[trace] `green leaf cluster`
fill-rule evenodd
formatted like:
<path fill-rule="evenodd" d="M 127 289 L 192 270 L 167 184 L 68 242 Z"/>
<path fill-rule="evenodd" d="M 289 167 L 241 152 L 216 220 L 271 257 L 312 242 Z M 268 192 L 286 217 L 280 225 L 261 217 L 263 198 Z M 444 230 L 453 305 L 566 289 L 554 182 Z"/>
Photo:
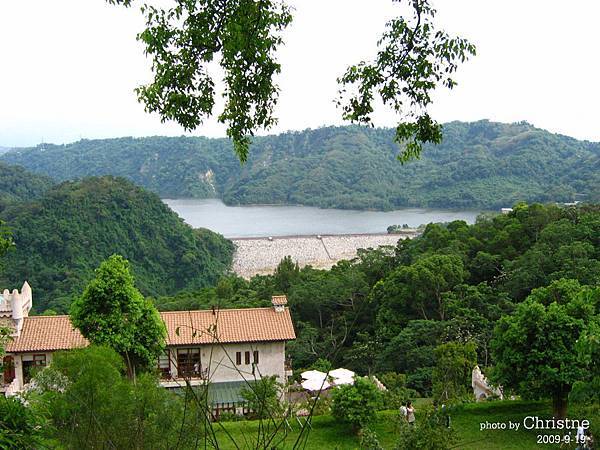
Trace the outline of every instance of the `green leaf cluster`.
<path fill-rule="evenodd" d="M 459 342 L 449 342 L 437 346 L 435 350 L 435 356 L 436 364 L 432 372 L 433 397 L 438 403 L 447 405 L 459 401 L 471 399 L 472 395 L 470 382 L 473 368 L 477 365 L 477 357 L 476 346 L 474 342 L 461 343 Z"/>
<path fill-rule="evenodd" d="M 357 430 L 373 422 L 376 416 L 376 411 L 381 403 L 381 395 L 374 383 L 367 378 L 356 378 L 354 384 L 350 385 L 343 385 L 334 389 L 332 395 L 332 412 L 333 416 L 351 425 Z"/>
<path fill-rule="evenodd" d="M 194 448 L 196 442 L 203 440 L 204 432 L 201 417 L 193 404 L 188 404 L 184 397 L 173 393 L 159 386 L 156 378 L 149 374 L 140 375 L 133 381 L 124 376 L 125 366 L 120 355 L 110 348 L 92 345 L 86 348 L 55 353 L 51 366 L 36 374 L 36 390 L 30 394 L 28 400 L 39 417 L 46 420 L 43 432 L 47 438 L 61 448 L 76 449 L 114 448 L 123 449 L 151 449 Z"/>
<path fill-rule="evenodd" d="M 451 89 L 457 84 L 452 77 L 458 66 L 476 53 L 475 46 L 462 37 L 453 37 L 435 26 L 436 11 L 428 0 L 413 0 L 408 2 L 412 7 L 413 17 L 399 16 L 386 23 L 385 31 L 377 43 L 378 51 L 375 60 L 369 63 L 363 62 L 350 66 L 338 81 L 341 86 L 338 103 L 342 108 L 344 118 L 353 122 L 371 124 L 376 97 L 400 116 L 394 139 L 403 148 L 398 158 L 402 163 L 419 158 L 424 143 L 439 144 L 442 140 L 442 126 L 433 120 L 427 112 L 427 108 L 432 102 L 431 94 L 439 85 Z M 396 1 L 400 5 L 406 2 Z"/>
<path fill-rule="evenodd" d="M 267 0 L 258 2 L 250 0 L 232 0 L 225 2 L 216 0 L 190 1 L 178 0 L 173 8 L 163 9 L 157 6 L 145 5 L 141 7 L 146 19 L 146 29 L 137 36 L 144 45 L 146 54 L 152 59 L 153 81 L 136 89 L 139 99 L 145 106 L 146 112 L 158 112 L 163 121 L 174 120 L 188 130 L 196 129 L 207 117 L 212 115 L 215 104 L 215 84 L 212 63 L 217 62 L 223 71 L 225 105 L 223 111 L 217 116 L 219 121 L 227 125 L 227 134 L 232 140 L 235 152 L 241 162 L 246 162 L 251 137 L 257 128 L 270 128 L 276 121 L 272 114 L 279 91 L 273 77 L 280 72 L 281 68 L 275 57 L 276 50 L 282 42 L 281 33 L 291 22 L 289 7 L 282 2 Z"/>
<path fill-rule="evenodd" d="M 7 450 L 31 450 L 39 448 L 42 443 L 40 429 L 40 422 L 33 411 L 29 407 L 25 405 L 22 399 L 15 397 L 7 397 L 0 395 L 0 448 Z"/>
<path fill-rule="evenodd" d="M 569 394 L 575 383 L 589 379 L 591 364 L 591 347 L 584 342 L 585 335 L 593 330 L 595 335 L 600 323 L 600 288 L 583 287 L 575 280 L 560 279 L 547 286 L 535 289 L 525 301 L 518 305 L 514 313 L 501 319 L 496 326 L 491 346 L 494 355 L 495 365 L 493 373 L 494 379 L 508 389 L 513 389 L 525 398 L 543 398 L 549 396 L 554 400 L 555 416 L 564 417 Z"/>
<path fill-rule="evenodd" d="M 159 355 L 164 351 L 166 330 L 158 312 L 150 300 L 145 299 L 135 287 L 134 279 L 129 270 L 129 263 L 120 255 L 113 255 L 101 264 L 96 271 L 95 277 L 86 287 L 82 295 L 71 304 L 70 317 L 72 323 L 93 344 L 110 347 L 122 356 L 127 364 L 130 375 L 134 375 L 136 369 L 149 370 L 154 368 Z"/>

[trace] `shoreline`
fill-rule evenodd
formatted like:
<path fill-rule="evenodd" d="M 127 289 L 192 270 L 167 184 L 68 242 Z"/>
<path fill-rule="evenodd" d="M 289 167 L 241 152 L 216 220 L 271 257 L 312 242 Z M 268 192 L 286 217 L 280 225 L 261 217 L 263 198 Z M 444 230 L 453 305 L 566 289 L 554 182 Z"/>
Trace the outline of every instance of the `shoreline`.
<path fill-rule="evenodd" d="M 399 206 L 397 205 L 390 209 L 368 208 L 349 208 L 330 206 L 321 206 L 308 204 L 294 203 L 227 203 L 220 197 L 182 197 L 172 198 L 159 196 L 163 204 L 172 201 L 191 201 L 216 200 L 222 203 L 225 207 L 232 208 L 272 207 L 294 207 L 311 208 L 323 210 L 353 211 L 356 212 L 372 212 L 389 213 L 399 211 L 415 211 L 413 210 L 426 211 L 473 212 L 479 213 L 497 212 L 497 208 L 489 207 L 479 207 L 475 205 L 467 207 L 451 206 L 421 206 L 413 205 Z"/>
<path fill-rule="evenodd" d="M 268 240 L 272 239 L 273 241 L 283 239 L 317 238 L 320 236 L 321 238 L 350 237 L 375 237 L 382 236 L 415 237 L 419 235 L 420 231 L 416 228 L 411 228 L 399 233 L 389 233 L 385 232 L 375 233 L 351 233 L 329 234 L 312 234 L 290 235 L 255 236 L 247 237 L 236 237 L 230 236 L 225 238 L 232 241 L 245 240 L 261 240 L 265 239 Z"/>

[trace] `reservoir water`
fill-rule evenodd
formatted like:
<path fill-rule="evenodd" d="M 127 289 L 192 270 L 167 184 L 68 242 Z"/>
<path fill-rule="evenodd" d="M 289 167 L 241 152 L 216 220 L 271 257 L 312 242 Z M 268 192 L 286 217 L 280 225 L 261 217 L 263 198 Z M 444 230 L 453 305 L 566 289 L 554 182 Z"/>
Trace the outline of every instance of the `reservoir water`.
<path fill-rule="evenodd" d="M 221 233 L 227 238 L 331 234 L 385 233 L 388 226 L 396 224 L 400 225 L 405 224 L 414 227 L 431 222 L 448 222 L 454 220 L 464 220 L 468 223 L 474 223 L 479 211 L 407 208 L 387 212 L 329 209 L 301 206 L 228 206 L 218 199 L 164 199 L 163 201 L 190 225 L 195 228 L 203 227 Z"/>

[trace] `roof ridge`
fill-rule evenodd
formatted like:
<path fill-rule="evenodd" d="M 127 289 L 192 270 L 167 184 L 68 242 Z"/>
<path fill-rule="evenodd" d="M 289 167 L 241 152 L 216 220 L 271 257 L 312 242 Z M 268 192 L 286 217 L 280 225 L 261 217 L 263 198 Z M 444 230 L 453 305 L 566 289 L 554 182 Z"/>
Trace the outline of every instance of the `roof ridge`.
<path fill-rule="evenodd" d="M 50 318 L 70 318 L 70 315 L 66 314 L 61 314 L 63 315 L 38 315 L 28 316 L 24 318 L 27 319 L 38 319 L 45 318 L 43 319 Z"/>
<path fill-rule="evenodd" d="M 264 306 L 266 307 L 261 307 L 239 308 L 216 308 L 215 311 L 221 311 L 219 312 L 228 311 L 237 311 L 260 310 L 273 310 L 274 312 L 273 306 Z M 163 314 L 166 313 L 170 314 L 179 313 L 184 313 L 205 312 L 212 313 L 212 309 L 207 309 L 205 310 L 179 310 L 163 311 L 159 311 L 159 314 Z"/>

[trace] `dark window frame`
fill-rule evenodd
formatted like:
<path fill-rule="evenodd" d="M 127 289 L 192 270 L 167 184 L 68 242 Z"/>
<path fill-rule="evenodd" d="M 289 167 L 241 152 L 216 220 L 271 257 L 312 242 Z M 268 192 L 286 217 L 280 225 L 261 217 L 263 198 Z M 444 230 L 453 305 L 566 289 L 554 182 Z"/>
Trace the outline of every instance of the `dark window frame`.
<path fill-rule="evenodd" d="M 170 354 L 171 353 L 167 352 L 165 354 L 159 355 L 157 363 L 158 370 L 160 374 L 160 377 L 164 379 L 167 378 L 171 378 L 171 363 Z M 166 367 L 162 366 L 161 365 L 161 358 L 166 358 L 166 363 L 167 361 Z"/>
<path fill-rule="evenodd" d="M 45 354 L 33 354 L 33 365 L 36 366 L 46 366 L 47 364 L 47 355 Z M 43 357 L 43 361 L 44 362 L 40 364 L 40 360 L 41 362 L 42 360 L 36 359 L 36 357 Z"/>
<path fill-rule="evenodd" d="M 185 347 L 183 348 L 177 348 L 176 353 L 177 372 L 179 377 L 200 377 L 202 372 L 201 359 L 201 347 Z M 198 370 L 195 369 L 197 363 Z M 197 358 L 193 357 L 197 354 Z M 197 353 L 192 351 L 197 350 Z"/>
<path fill-rule="evenodd" d="M 26 361 L 22 359 L 22 366 L 23 376 L 25 383 L 29 383 L 29 382 L 33 376 L 35 371 L 41 368 L 46 367 L 47 363 L 47 356 L 44 352 L 43 354 L 38 353 L 36 354 L 32 354 L 32 360 Z M 35 359 L 41 357 L 44 359 Z"/>

